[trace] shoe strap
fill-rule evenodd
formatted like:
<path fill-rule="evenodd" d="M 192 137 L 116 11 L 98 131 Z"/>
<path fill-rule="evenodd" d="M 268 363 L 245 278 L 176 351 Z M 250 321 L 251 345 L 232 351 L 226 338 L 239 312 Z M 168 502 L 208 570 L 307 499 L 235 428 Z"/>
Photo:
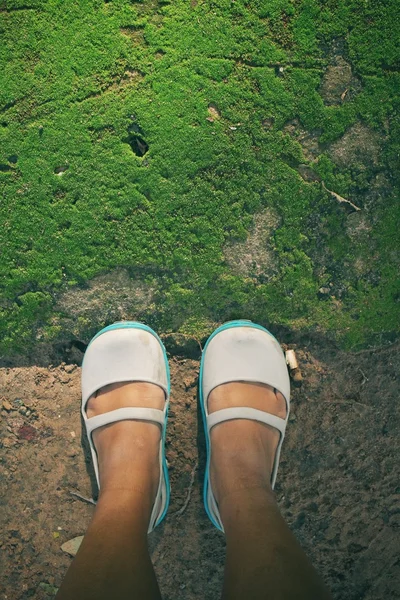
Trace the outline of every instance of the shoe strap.
<path fill-rule="evenodd" d="M 212 413 L 207 416 L 207 421 L 208 433 L 210 432 L 211 428 L 217 424 L 227 420 L 238 419 L 247 419 L 260 421 L 279 430 L 283 437 L 285 432 L 287 420 L 286 420 L 261 410 L 256 409 L 249 407 L 230 407 L 232 408 L 221 409 Z"/>
<path fill-rule="evenodd" d="M 87 433 L 88 437 L 90 438 L 92 432 L 98 428 L 119 421 L 137 419 L 158 423 L 163 426 L 165 419 L 165 411 L 153 408 L 139 407 L 124 407 L 89 418 L 85 420 Z"/>

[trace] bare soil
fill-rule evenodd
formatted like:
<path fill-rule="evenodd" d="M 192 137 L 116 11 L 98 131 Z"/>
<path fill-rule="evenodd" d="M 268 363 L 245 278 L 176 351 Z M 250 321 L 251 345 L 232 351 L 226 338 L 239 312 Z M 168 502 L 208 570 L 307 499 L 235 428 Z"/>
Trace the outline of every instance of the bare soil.
<path fill-rule="evenodd" d="M 278 502 L 289 525 L 338 600 L 385 600 L 399 598 L 400 582 L 398 529 L 400 522 L 400 502 L 398 473 L 399 425 L 397 373 L 400 355 L 399 345 L 353 354 L 345 353 L 328 344 L 308 340 L 289 345 L 296 350 L 304 379 L 301 389 L 293 387 L 292 407 L 276 488 Z M 0 403 L 3 407 L 0 422 L 1 458 L 1 520 L 2 524 L 0 590 L 0 600 L 47 599 L 54 596 L 72 559 L 59 548 L 67 540 L 84 534 L 94 509 L 92 505 L 70 494 L 76 492 L 87 498 L 96 497 L 95 481 L 80 420 L 80 366 L 62 363 L 55 367 L 4 368 L 0 370 Z M 164 600 L 214 599 L 219 597 L 222 584 L 226 539 L 208 520 L 201 498 L 206 456 L 203 429 L 197 398 L 198 360 L 170 356 L 172 384 L 171 406 L 168 424 L 167 456 L 170 470 L 172 497 L 168 513 L 162 524 L 149 535 L 149 547 Z M 190 492 L 190 499 L 182 514 L 176 512 L 185 505 Z"/>

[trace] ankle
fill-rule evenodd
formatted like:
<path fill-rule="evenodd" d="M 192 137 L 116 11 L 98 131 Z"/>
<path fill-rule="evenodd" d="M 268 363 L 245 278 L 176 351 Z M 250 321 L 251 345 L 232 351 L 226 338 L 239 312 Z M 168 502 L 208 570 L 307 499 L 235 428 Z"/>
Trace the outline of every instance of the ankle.
<path fill-rule="evenodd" d="M 222 494 L 218 503 L 219 512 L 225 528 L 233 521 L 237 522 L 241 515 L 246 519 L 250 516 L 259 514 L 260 510 L 264 510 L 268 506 L 277 507 L 276 497 L 270 485 L 260 484 L 249 484 L 235 489 L 227 490 Z"/>
<path fill-rule="evenodd" d="M 142 511 L 146 512 L 152 509 L 157 488 L 150 483 L 141 481 L 125 483 L 109 482 L 106 486 L 101 487 L 96 507 L 104 512 L 114 512 L 117 514 L 127 509 L 131 512 L 136 510 L 140 512 Z"/>
<path fill-rule="evenodd" d="M 220 431 L 216 430 L 212 440 L 212 447 L 210 473 L 212 489 L 218 503 L 225 496 L 233 492 L 254 489 L 271 490 L 271 474 L 277 443 L 276 432 L 255 422 L 238 421 L 236 427 L 238 431 L 222 431 L 225 427 L 230 425 L 229 422 L 222 424 Z"/>
<path fill-rule="evenodd" d="M 106 527 L 110 527 L 115 531 L 116 529 L 120 530 L 133 529 L 139 534 L 147 535 L 147 530 L 150 519 L 153 506 L 153 501 L 148 494 L 141 489 L 109 488 L 99 490 L 101 491 L 97 502 L 93 520 L 98 523 L 100 522 Z"/>
<path fill-rule="evenodd" d="M 99 461 L 100 493 L 106 492 L 110 494 L 122 494 L 128 497 L 140 494 L 154 497 L 158 488 L 160 469 L 158 458 L 146 455 L 140 456 L 136 455 L 109 453 L 105 460 Z"/>

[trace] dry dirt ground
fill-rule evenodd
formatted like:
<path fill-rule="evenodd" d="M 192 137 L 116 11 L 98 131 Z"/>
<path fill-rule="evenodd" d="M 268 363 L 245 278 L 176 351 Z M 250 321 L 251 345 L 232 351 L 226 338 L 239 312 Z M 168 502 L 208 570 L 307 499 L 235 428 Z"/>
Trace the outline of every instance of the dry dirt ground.
<path fill-rule="evenodd" d="M 400 345 L 348 354 L 321 340 L 304 339 L 289 346 L 296 349 L 304 379 L 302 388 L 293 388 L 292 407 L 276 488 L 277 499 L 287 521 L 331 589 L 335 600 L 385 600 L 399 598 L 400 580 L 398 531 L 400 520 L 400 502 L 398 472 L 399 424 L 397 375 L 400 356 Z M 66 541 L 85 532 L 94 507 L 72 495 L 73 491 L 89 498 L 96 495 L 86 443 L 81 433 L 80 406 L 80 369 L 78 365 L 63 364 L 53 367 L 2 368 L 0 372 L 1 419 L 0 424 L 1 456 L 1 517 L 2 522 L 0 600 L 47 599 L 53 597 L 72 559 L 59 548 Z M 205 466 L 205 442 L 197 395 L 198 359 L 170 356 L 172 391 L 168 431 L 167 456 L 169 462 L 172 494 L 169 511 L 164 521 L 149 537 L 149 546 L 164 600 L 214 600 L 219 597 L 222 583 L 225 551 L 224 536 L 208 520 L 202 502 L 201 495 Z M 184 513 L 172 514 L 184 506 L 190 489 L 191 494 Z"/>

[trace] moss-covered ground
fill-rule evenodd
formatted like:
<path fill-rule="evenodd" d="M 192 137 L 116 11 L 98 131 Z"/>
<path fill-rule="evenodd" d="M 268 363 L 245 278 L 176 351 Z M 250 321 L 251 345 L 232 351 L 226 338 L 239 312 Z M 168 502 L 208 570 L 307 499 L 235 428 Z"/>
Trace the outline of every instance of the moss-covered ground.
<path fill-rule="evenodd" d="M 176 331 L 201 337 L 210 333 L 215 323 L 239 317 L 252 319 L 268 327 L 317 332 L 336 338 L 344 347 L 355 348 L 391 341 L 399 329 L 399 207 L 400 85 L 399 64 L 400 30 L 396 24 L 397 0 L 173 0 L 115 1 L 87 0 L 6 0 L 0 8 L 0 124 L 1 254 L 0 353 L 4 358 L 23 353 L 38 343 L 55 343 L 71 338 L 87 340 L 100 327 L 120 317 L 143 320 L 160 332 Z M 118 297 L 105 294 L 102 310 L 80 310 L 80 300 L 97 278 L 108 274 L 107 289 L 122 270 L 139 292 L 119 310 Z M 260 269 L 248 246 L 256 215 L 273 215 L 257 253 L 270 261 Z M 228 248 L 235 247 L 236 257 L 246 256 L 247 273 L 227 259 Z M 360 211 L 338 200 L 330 191 L 352 202 Z M 137 303 L 138 293 L 150 300 Z"/>

